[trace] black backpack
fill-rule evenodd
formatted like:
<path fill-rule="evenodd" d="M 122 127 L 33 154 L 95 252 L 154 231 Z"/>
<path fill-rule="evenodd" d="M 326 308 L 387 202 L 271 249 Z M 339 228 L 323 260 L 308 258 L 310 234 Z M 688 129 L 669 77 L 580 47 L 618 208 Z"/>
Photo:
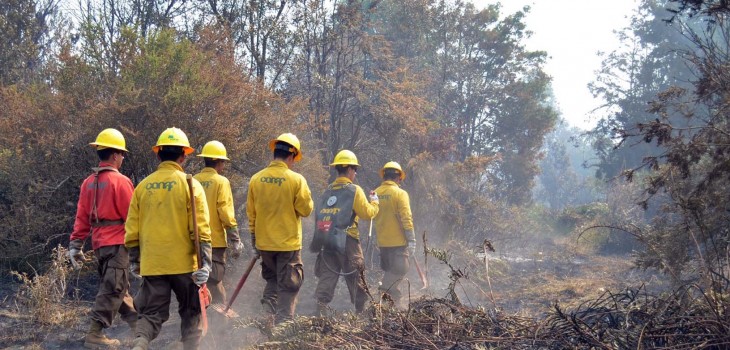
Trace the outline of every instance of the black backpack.
<path fill-rule="evenodd" d="M 346 184 L 330 184 L 323 194 L 317 206 L 315 228 L 313 237 L 309 250 L 316 253 L 322 250 L 344 254 L 347 235 L 346 229 L 354 223 L 355 215 L 353 206 L 356 188 L 353 184 L 348 183 Z"/>

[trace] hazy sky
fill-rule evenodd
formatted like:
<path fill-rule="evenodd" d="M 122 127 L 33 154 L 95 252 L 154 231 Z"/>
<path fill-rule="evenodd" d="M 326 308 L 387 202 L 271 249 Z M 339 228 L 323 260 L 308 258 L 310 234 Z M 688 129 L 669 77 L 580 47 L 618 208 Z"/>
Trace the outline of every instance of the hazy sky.
<path fill-rule="evenodd" d="M 553 87 L 557 102 L 562 115 L 571 125 L 583 128 L 591 128 L 597 121 L 588 119 L 589 111 L 600 105 L 602 101 L 594 100 L 586 85 L 593 80 L 594 72 L 600 68 L 601 59 L 596 55 L 597 51 L 609 52 L 618 46 L 618 41 L 612 31 L 626 27 L 629 23 L 629 18 L 638 5 L 637 0 L 502 0 L 502 13 L 514 13 L 528 4 L 531 8 L 525 19 L 528 29 L 534 33 L 526 45 L 529 50 L 545 50 L 550 56 L 544 70 L 553 77 Z M 498 0 L 473 0 L 477 7 L 483 7 Z"/>

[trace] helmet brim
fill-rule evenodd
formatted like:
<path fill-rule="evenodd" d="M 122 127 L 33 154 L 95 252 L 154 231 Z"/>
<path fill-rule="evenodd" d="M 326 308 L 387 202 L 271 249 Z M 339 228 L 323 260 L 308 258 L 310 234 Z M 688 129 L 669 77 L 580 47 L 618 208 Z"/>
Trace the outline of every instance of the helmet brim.
<path fill-rule="evenodd" d="M 229 161 L 231 160 L 227 157 L 218 155 L 200 154 L 199 154 L 195 156 L 198 157 L 205 158 L 218 159 L 225 160 Z"/>
<path fill-rule="evenodd" d="M 126 152 L 128 152 L 129 151 L 125 148 L 115 145 L 102 142 L 91 142 L 93 143 L 89 143 L 89 145 L 98 149 L 100 148 L 98 147 L 109 148 L 110 148 Z"/>
<path fill-rule="evenodd" d="M 176 145 L 168 144 L 163 146 L 168 146 L 173 147 L 177 146 L 178 147 L 182 147 L 185 155 L 189 155 L 193 153 L 195 151 L 193 148 L 186 146 L 181 145 Z M 158 153 L 160 148 L 163 147 L 158 145 L 157 146 L 153 146 L 152 149 L 154 153 Z"/>

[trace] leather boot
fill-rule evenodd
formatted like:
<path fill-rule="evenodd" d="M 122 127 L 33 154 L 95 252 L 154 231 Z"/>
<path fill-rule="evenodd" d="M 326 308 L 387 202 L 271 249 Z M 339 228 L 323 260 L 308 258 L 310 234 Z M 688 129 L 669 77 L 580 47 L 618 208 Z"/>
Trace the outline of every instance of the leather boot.
<path fill-rule="evenodd" d="M 260 299 L 261 302 L 263 310 L 268 313 L 274 315 L 276 314 L 276 302 L 271 300 L 265 299 Z"/>
<path fill-rule="evenodd" d="M 84 347 L 90 349 L 102 349 L 110 347 L 116 347 L 120 345 L 120 341 L 115 339 L 111 339 L 107 337 L 103 334 L 103 325 L 99 322 L 95 320 L 91 320 L 90 327 L 85 339 L 84 343 Z"/>
<path fill-rule="evenodd" d="M 148 349 L 149 341 L 144 337 L 140 336 L 135 338 L 133 342 L 133 346 L 132 350 L 146 350 Z"/>
<path fill-rule="evenodd" d="M 183 346 L 183 350 L 198 350 L 199 348 L 200 342 L 200 338 L 192 338 L 190 339 L 186 339 L 182 342 Z"/>
<path fill-rule="evenodd" d="M 317 302 L 317 308 L 316 315 L 321 317 L 325 317 L 328 316 L 328 308 L 327 304 L 321 302 Z"/>

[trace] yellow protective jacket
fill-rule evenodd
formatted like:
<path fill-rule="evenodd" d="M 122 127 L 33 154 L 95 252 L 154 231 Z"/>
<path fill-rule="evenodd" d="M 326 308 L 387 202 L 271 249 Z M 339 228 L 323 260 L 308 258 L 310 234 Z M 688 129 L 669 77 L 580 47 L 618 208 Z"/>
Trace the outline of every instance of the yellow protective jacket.
<path fill-rule="evenodd" d="M 190 197 L 185 173 L 178 163 L 171 161 L 164 161 L 159 165 L 157 170 L 141 181 L 134 191 L 125 225 L 125 244 L 127 248 L 140 247 L 141 276 L 167 275 L 189 273 L 197 270 L 197 258 L 195 252 Z M 193 179 L 193 188 L 199 237 L 201 242 L 211 243 L 208 208 L 203 188 L 197 180 Z"/>
<path fill-rule="evenodd" d="M 193 177 L 200 182 L 205 192 L 210 219 L 210 228 L 213 248 L 224 248 L 228 246 L 225 229 L 238 227 L 235 215 L 233 197 L 230 182 L 226 177 L 219 175 L 215 169 L 206 166 L 202 171 Z"/>
<path fill-rule="evenodd" d="M 303 176 L 289 169 L 284 161 L 274 160 L 265 168 L 254 175 L 250 180 L 247 199 L 247 212 L 251 234 L 255 234 L 257 249 L 265 251 L 289 251 L 302 250 L 302 234 L 301 217 L 309 216 L 313 210 L 314 205 L 308 185 Z"/>
<path fill-rule="evenodd" d="M 371 219 L 378 215 L 379 209 L 378 203 L 369 203 L 366 195 L 361 187 L 353 184 L 356 189 L 353 204 L 353 210 L 355 213 L 354 223 L 346 230 L 349 236 L 359 240 L 359 235 L 358 222 L 360 217 L 367 219 Z M 352 184 L 352 181 L 346 177 L 339 177 L 330 185 L 333 187 L 340 185 Z"/>
<path fill-rule="evenodd" d="M 394 247 L 407 245 L 405 230 L 414 230 L 409 197 L 407 192 L 399 187 L 396 182 L 388 180 L 384 182 L 375 190 L 379 198 L 380 204 L 380 211 L 374 222 L 377 235 L 377 242 L 379 247 Z"/>

